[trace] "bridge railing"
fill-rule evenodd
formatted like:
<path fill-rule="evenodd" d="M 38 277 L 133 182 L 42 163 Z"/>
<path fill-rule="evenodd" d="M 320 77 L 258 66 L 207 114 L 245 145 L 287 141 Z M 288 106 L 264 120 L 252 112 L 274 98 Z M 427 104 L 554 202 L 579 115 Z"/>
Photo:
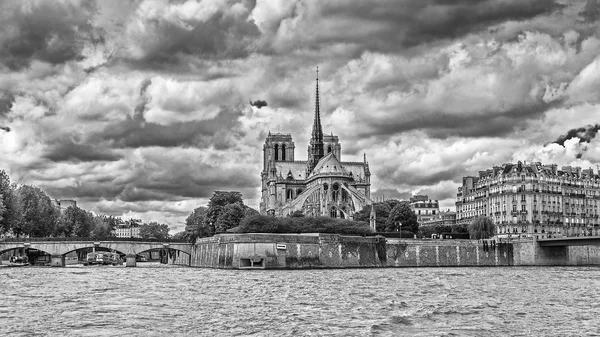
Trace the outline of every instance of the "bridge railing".
<path fill-rule="evenodd" d="M 86 241 L 91 241 L 95 242 L 102 241 L 134 242 L 149 242 L 172 243 L 189 243 L 184 239 L 166 239 L 144 238 L 129 238 L 107 237 L 102 238 L 80 237 L 29 237 L 27 238 L 21 237 L 19 238 L 0 238 L 0 242 L 25 242 L 58 241 L 63 242 Z"/>

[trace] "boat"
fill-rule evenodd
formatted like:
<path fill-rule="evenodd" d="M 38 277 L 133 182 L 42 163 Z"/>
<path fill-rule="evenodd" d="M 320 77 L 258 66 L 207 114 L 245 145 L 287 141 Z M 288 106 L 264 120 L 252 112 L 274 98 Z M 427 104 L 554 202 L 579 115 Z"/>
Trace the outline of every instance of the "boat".
<path fill-rule="evenodd" d="M 17 267 L 30 266 L 29 260 L 27 256 L 11 256 L 9 260 L 8 267 Z"/>
<path fill-rule="evenodd" d="M 112 266 L 122 265 L 123 262 L 120 255 L 118 253 L 106 252 L 93 252 L 87 254 L 86 259 L 83 266 L 94 265 L 114 265 Z"/>

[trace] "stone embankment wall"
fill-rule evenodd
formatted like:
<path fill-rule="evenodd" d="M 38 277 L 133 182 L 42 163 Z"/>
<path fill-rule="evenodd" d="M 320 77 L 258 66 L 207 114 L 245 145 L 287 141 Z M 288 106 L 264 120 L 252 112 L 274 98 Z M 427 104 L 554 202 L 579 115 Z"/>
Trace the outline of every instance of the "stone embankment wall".
<path fill-rule="evenodd" d="M 193 247 L 191 256 L 186 260 L 187 254 L 180 254 L 176 259 L 169 259 L 169 263 L 198 267 L 246 269 L 264 268 L 270 269 L 341 268 L 437 266 L 489 266 L 512 265 L 513 253 L 512 244 L 495 244 L 464 240 L 440 240 L 432 241 L 387 239 L 380 237 L 343 236 L 332 234 L 226 234 L 198 240 L 197 244 Z"/>
<path fill-rule="evenodd" d="M 197 267 L 243 269 L 281 269 L 415 267 L 484 266 L 534 266 L 557 265 L 600 265 L 600 246 L 540 247 L 533 239 L 520 241 L 504 242 L 465 240 L 432 240 L 388 239 L 381 237 L 342 236 L 330 234 L 227 234 L 197 240 L 197 244 L 193 246 L 191 256 L 181 253 L 176 256 L 170 256 L 168 263 Z"/>

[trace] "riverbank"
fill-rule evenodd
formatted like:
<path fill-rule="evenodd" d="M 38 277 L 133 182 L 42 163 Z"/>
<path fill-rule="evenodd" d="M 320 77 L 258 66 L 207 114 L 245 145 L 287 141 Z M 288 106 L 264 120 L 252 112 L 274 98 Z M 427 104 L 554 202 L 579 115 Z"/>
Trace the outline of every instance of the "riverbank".
<path fill-rule="evenodd" d="M 191 255 L 179 253 L 170 256 L 169 263 L 195 267 L 237 269 L 288 269 L 419 267 L 500 266 L 600 265 L 600 247 L 594 246 L 560 247 L 540 247 L 534 239 L 505 242 L 466 240 L 438 240 L 388 239 L 381 237 L 344 236 L 333 234 L 221 234 L 213 237 L 199 239 L 192 248 Z"/>

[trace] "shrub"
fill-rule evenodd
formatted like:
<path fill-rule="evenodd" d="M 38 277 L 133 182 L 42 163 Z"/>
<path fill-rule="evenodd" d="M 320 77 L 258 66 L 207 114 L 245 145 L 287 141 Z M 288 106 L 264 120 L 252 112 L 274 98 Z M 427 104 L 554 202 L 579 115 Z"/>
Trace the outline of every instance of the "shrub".
<path fill-rule="evenodd" d="M 363 235 L 370 234 L 370 227 L 365 223 L 356 221 L 323 217 L 299 217 L 277 218 L 271 216 L 255 215 L 243 219 L 240 225 L 235 231 L 239 233 L 327 233 L 334 234 Z"/>

